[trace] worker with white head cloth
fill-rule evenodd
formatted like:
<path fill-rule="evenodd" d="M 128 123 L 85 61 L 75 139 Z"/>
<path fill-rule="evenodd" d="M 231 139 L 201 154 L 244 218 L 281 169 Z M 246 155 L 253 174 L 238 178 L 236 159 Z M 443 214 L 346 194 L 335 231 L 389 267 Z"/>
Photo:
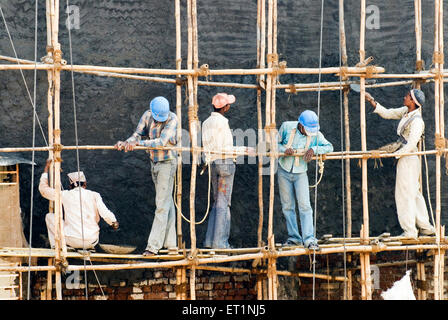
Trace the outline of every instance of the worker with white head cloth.
<path fill-rule="evenodd" d="M 64 211 L 63 227 L 67 246 L 75 248 L 93 249 L 99 240 L 99 233 L 100 229 L 98 224 L 101 217 L 116 230 L 119 226 L 116 217 L 105 205 L 100 194 L 87 189 L 87 183 L 84 173 L 81 171 L 69 173 L 68 176 L 70 183 L 69 190 L 63 190 L 61 193 L 61 199 Z M 48 185 L 48 170 L 52 160 L 47 160 L 44 171 L 40 179 L 39 190 L 42 196 L 48 200 L 52 201 L 56 200 L 56 190 Z M 48 236 L 51 247 L 55 247 L 55 217 L 54 213 L 48 213 L 45 218 L 48 231 Z"/>
<path fill-rule="evenodd" d="M 416 89 L 412 89 L 405 96 L 403 102 L 404 106 L 397 108 L 386 108 L 379 103 L 368 93 L 365 94 L 366 98 L 374 108 L 374 113 L 376 113 L 385 119 L 395 119 L 400 120 L 397 130 L 399 141 L 394 144 L 396 150 L 386 150 L 389 152 L 396 152 L 398 160 L 396 174 L 395 197 L 398 219 L 401 227 L 404 231 L 401 236 L 412 238 L 418 237 L 418 234 L 426 236 L 430 236 L 435 234 L 435 228 L 430 224 L 429 219 L 428 212 L 424 198 L 420 190 L 419 176 L 421 164 L 418 156 L 414 155 L 400 156 L 400 154 L 406 154 L 418 151 L 417 145 L 423 135 L 425 126 L 421 114 L 421 109 L 425 102 L 425 96 L 422 90 Z"/>
<path fill-rule="evenodd" d="M 313 213 L 310 201 L 309 184 L 307 173 L 307 163 L 311 160 L 314 155 L 324 154 L 333 151 L 333 147 L 331 143 L 325 139 L 324 135 L 320 131 L 319 120 L 317 114 L 310 110 L 305 110 L 300 115 L 297 121 L 289 121 L 283 122 L 279 130 L 278 143 L 278 151 L 287 155 L 279 157 L 279 163 L 277 175 L 282 209 L 286 222 L 288 237 L 283 246 L 303 245 L 307 248 L 313 250 L 320 250 L 314 234 Z M 295 203 L 296 199 L 299 211 L 302 235 L 299 233 L 295 208 Z"/>

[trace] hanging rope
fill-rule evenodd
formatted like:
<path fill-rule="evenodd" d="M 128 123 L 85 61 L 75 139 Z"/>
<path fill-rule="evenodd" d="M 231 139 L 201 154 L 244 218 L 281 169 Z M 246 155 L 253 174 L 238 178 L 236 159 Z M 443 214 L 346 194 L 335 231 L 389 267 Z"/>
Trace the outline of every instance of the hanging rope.
<path fill-rule="evenodd" d="M 323 159 L 323 155 L 318 155 L 317 158 L 319 159 L 315 161 L 318 161 L 319 171 L 319 178 L 315 185 L 309 186 L 309 188 L 316 188 L 318 188 L 317 187 L 321 181 L 323 176 L 325 166 L 324 163 Z"/>
<path fill-rule="evenodd" d="M 343 247 L 344 249 L 343 254 L 344 276 L 344 298 L 347 298 L 347 263 L 346 240 L 346 225 L 345 200 L 345 179 L 344 152 L 345 148 L 344 139 L 344 126 L 343 97 L 342 99 L 343 89 L 342 82 L 343 76 L 341 72 L 339 75 L 339 82 L 340 86 L 339 93 L 340 115 L 340 140 L 342 156 L 341 161 L 341 174 L 342 196 L 342 205 L 343 227 Z M 341 32 L 338 32 L 339 36 L 339 66 L 342 70 L 342 57 L 341 36 Z M 341 24 L 341 19 L 339 19 L 339 27 Z M 338 17 L 341 18 L 341 16 Z"/>
<path fill-rule="evenodd" d="M 72 96 L 73 100 L 74 128 L 75 128 L 76 155 L 78 176 L 78 180 L 80 177 L 80 170 L 79 149 L 78 130 L 77 126 L 76 105 L 75 84 L 74 80 L 73 59 L 72 47 L 71 28 L 69 13 L 67 10 L 68 31 L 69 39 L 70 62 L 71 68 Z M 82 203 L 82 188 L 79 184 L 79 199 L 80 203 L 81 225 L 83 249 L 84 254 L 86 251 L 84 236 L 84 229 Z M 84 270 L 85 292 L 85 297 L 88 301 L 88 285 L 86 263 L 86 259 L 83 259 Z M 102 286 L 98 278 L 95 270 L 93 270 L 94 275 L 104 297 L 105 296 L 103 291 Z M 69 0 L 67 0 L 66 3 L 67 8 L 69 8 Z M 89 256 L 88 259 L 91 265 L 92 263 Z"/>
<path fill-rule="evenodd" d="M 323 30 L 324 4 L 324 0 L 322 0 L 321 5 L 321 16 L 320 37 L 319 60 L 319 72 L 318 103 L 318 108 L 317 112 L 318 120 L 320 117 L 320 108 L 321 86 L 321 81 L 322 73 L 321 75 L 322 61 L 322 46 Z M 314 238 L 316 238 L 317 216 L 317 205 L 318 201 L 317 196 L 318 187 L 317 189 L 318 181 L 317 183 L 318 175 L 318 161 L 316 158 L 315 181 L 316 186 L 314 194 L 315 201 L 314 216 Z M 313 300 L 315 300 L 315 274 L 316 256 L 316 252 L 317 251 L 313 250 Z M 319 134 L 317 137 L 317 145 L 319 145 Z"/>
<path fill-rule="evenodd" d="M 27 289 L 27 300 L 30 300 L 31 282 L 30 280 L 31 276 L 31 252 L 32 248 L 33 218 L 34 187 L 34 170 L 35 166 L 34 162 L 35 156 L 35 149 L 36 127 L 36 113 L 35 108 L 36 102 L 37 80 L 37 38 L 38 16 L 38 1 L 36 1 L 35 8 L 35 32 L 34 51 L 35 57 L 34 59 L 35 63 L 33 85 L 34 85 L 33 98 L 33 130 L 32 145 L 33 149 L 32 154 L 32 161 L 31 180 L 30 203 L 30 215 L 29 238 L 29 254 L 28 258 Z M 3 11 L 2 14 L 3 17 Z"/>

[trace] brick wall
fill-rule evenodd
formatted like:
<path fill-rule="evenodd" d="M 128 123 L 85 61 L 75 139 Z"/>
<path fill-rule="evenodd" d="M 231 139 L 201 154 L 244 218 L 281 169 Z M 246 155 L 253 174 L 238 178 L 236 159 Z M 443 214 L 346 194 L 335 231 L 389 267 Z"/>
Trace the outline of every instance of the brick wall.
<path fill-rule="evenodd" d="M 130 277 L 126 280 L 126 274 L 121 271 L 107 272 L 97 271 L 97 275 L 101 284 L 101 288 L 96 280 L 95 275 L 89 271 L 88 276 L 88 293 L 89 299 L 96 300 L 155 300 L 176 299 L 176 276 L 175 271 L 168 269 L 156 269 L 141 272 L 133 270 L 126 273 Z M 248 275 L 234 274 L 196 270 L 196 299 L 201 300 L 251 300 L 256 299 L 257 295 L 255 288 L 255 278 Z M 63 291 L 63 299 L 70 300 L 76 300 L 85 299 L 85 282 L 83 278 L 79 283 L 73 283 L 69 274 L 62 277 Z M 47 280 L 43 274 L 35 279 L 33 290 L 33 296 L 37 299 L 41 299 L 46 289 Z M 189 274 L 187 270 L 187 297 L 189 300 Z M 55 297 L 55 293 L 53 289 L 53 297 Z M 80 271 L 80 276 L 84 273 Z M 134 275 L 138 272 L 138 276 Z"/>
<path fill-rule="evenodd" d="M 96 271 L 102 288 L 98 284 L 94 275 L 90 270 L 88 274 L 88 295 L 91 300 L 109 300 L 176 299 L 176 275 L 174 269 L 152 269 L 144 270 Z M 196 300 L 253 300 L 257 299 L 256 284 L 256 276 L 247 274 L 236 274 L 196 270 Z M 284 276 L 279 276 L 279 290 L 278 298 L 288 300 L 309 300 L 313 298 L 313 287 L 316 300 L 342 300 L 344 292 L 344 283 L 340 281 L 332 281 L 315 278 L 314 286 L 312 278 L 296 278 Z M 414 251 L 407 252 L 387 252 L 371 254 L 371 266 L 400 261 L 409 261 L 408 265 L 379 267 L 379 281 L 375 281 L 372 285 L 372 298 L 376 300 L 381 299 L 381 293 L 392 287 L 393 283 L 401 279 L 405 274 L 406 270 L 412 269 L 411 278 L 414 292 L 417 298 L 417 270 L 415 261 L 417 257 Z M 315 273 L 319 274 L 343 276 L 344 264 L 343 255 L 316 255 Z M 85 283 L 83 278 L 79 282 L 79 286 L 73 286 L 73 275 L 66 275 L 62 277 L 63 291 L 63 298 L 69 300 L 85 299 Z M 289 262 L 282 265 L 280 259 L 278 270 L 288 270 L 294 272 L 312 272 L 310 256 L 288 257 Z M 348 270 L 353 271 L 352 292 L 354 300 L 361 299 L 361 279 L 359 267 L 359 255 L 353 255 L 353 261 L 346 264 Z M 33 285 L 33 295 L 34 299 L 40 299 L 45 291 L 47 281 L 43 272 L 34 276 Z M 426 259 L 426 272 L 428 291 L 427 299 L 433 299 L 433 258 L 430 254 Z M 189 271 L 187 271 L 187 300 L 189 297 Z M 447 271 L 445 272 L 445 282 L 448 287 Z M 55 294 L 53 289 L 53 298 Z"/>

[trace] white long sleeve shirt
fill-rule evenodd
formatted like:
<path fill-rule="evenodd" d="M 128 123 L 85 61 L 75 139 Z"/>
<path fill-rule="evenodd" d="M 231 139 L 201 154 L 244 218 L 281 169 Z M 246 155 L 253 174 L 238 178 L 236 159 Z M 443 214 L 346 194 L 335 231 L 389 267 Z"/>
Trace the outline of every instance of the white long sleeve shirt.
<path fill-rule="evenodd" d="M 401 154 L 414 152 L 418 151 L 417 145 L 424 131 L 424 122 L 421 116 L 421 112 L 419 108 L 411 112 L 408 112 L 408 108 L 405 106 L 398 108 L 393 108 L 387 109 L 377 102 L 374 112 L 378 114 L 385 119 L 401 119 L 397 128 L 397 135 L 400 135 L 400 133 L 407 120 L 411 118 L 416 115 L 420 115 L 420 116 L 413 119 L 407 126 L 404 130 L 402 135 L 406 139 L 407 143 L 403 145 L 400 149 L 395 152 L 397 154 Z"/>
<path fill-rule="evenodd" d="M 79 187 L 69 190 L 65 190 L 61 192 L 61 199 L 64 210 L 64 229 L 65 235 L 79 239 L 83 239 L 82 232 L 80 202 L 80 192 L 81 190 L 82 212 L 83 219 L 84 239 L 87 241 L 97 241 L 100 229 L 98 223 L 101 216 L 109 225 L 117 221 L 115 216 L 105 205 L 99 193 Z M 48 173 L 43 173 L 40 179 L 39 190 L 42 196 L 48 200 L 55 201 L 56 197 L 56 193 L 55 189 L 51 188 L 48 183 Z"/>
<path fill-rule="evenodd" d="M 206 162 L 210 163 L 217 159 L 223 159 L 236 158 L 235 155 L 228 154 L 224 155 L 209 153 L 207 151 L 239 152 L 243 152 L 247 150 L 247 148 L 243 146 L 241 147 L 233 146 L 233 137 L 228 123 L 228 119 L 218 112 L 212 112 L 210 116 L 202 123 L 202 140 Z"/>

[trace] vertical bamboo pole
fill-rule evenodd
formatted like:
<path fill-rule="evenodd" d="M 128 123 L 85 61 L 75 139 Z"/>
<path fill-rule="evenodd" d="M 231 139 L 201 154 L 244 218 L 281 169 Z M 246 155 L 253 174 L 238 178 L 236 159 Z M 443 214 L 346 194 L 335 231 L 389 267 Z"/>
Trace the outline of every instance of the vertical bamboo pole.
<path fill-rule="evenodd" d="M 363 224 L 361 237 L 363 242 L 368 241 L 369 233 L 369 215 L 368 204 L 367 159 L 362 159 L 362 186 L 363 208 Z M 362 151 L 367 151 L 366 136 L 366 124 L 365 101 L 365 78 L 363 75 L 360 79 L 360 85 L 361 89 L 360 96 L 360 111 L 361 141 Z M 371 287 L 370 264 L 370 255 L 367 253 L 360 254 L 361 264 L 365 278 L 363 285 L 364 290 L 363 300 L 371 300 Z M 365 31 L 366 9 L 366 0 L 361 0 L 361 9 L 360 32 L 360 62 L 365 61 Z"/>
<path fill-rule="evenodd" d="M 270 250 L 275 250 L 275 247 L 273 231 L 273 222 L 274 184 L 274 166 L 275 160 L 276 144 L 273 138 L 273 123 L 271 118 L 272 114 L 271 110 L 272 98 L 272 76 L 270 73 L 267 77 L 266 100 L 266 121 L 267 133 L 269 134 L 270 146 L 270 185 L 269 206 L 268 229 L 268 245 Z M 272 67 L 273 63 L 273 32 L 274 0 L 269 0 L 268 3 L 268 67 Z M 268 300 L 274 300 L 274 273 L 272 261 L 272 258 L 268 258 Z"/>
<path fill-rule="evenodd" d="M 346 232 L 345 236 L 350 238 L 352 234 L 352 217 L 351 176 L 350 159 L 345 159 L 345 178 L 346 208 L 346 225 Z M 341 57 L 341 62 L 344 67 L 348 67 L 348 61 L 346 44 L 346 40 L 344 10 L 344 0 L 339 0 L 339 18 Z M 345 144 L 345 149 L 348 153 L 351 147 L 350 142 L 349 104 L 348 89 L 344 89 L 343 92 L 344 116 Z M 351 300 L 352 282 L 352 270 L 347 270 L 347 277 L 346 286 L 344 286 L 344 299 Z M 351 256 L 346 257 L 351 260 Z M 341 80 L 347 80 L 346 78 Z"/>
<path fill-rule="evenodd" d="M 352 220 L 351 185 L 350 159 L 346 159 L 345 164 L 345 173 L 346 183 L 345 187 L 346 195 L 346 221 L 347 225 L 346 236 L 351 238 L 352 226 Z M 339 3 L 340 34 L 341 44 L 341 58 L 343 66 L 346 67 L 348 66 L 348 61 L 346 45 L 345 23 L 344 14 L 344 0 L 340 0 Z M 343 90 L 344 96 L 343 100 L 344 106 L 344 117 L 345 139 L 346 151 L 349 152 L 350 150 L 350 140 L 349 107 L 349 100 L 348 98 L 349 90 Z"/>
<path fill-rule="evenodd" d="M 264 36 L 264 32 L 262 31 L 265 27 L 262 23 L 262 16 L 265 9 L 265 0 L 258 0 L 258 4 L 257 35 L 257 51 L 258 55 L 257 60 L 257 64 L 259 68 L 264 68 L 264 59 L 265 49 L 262 44 L 261 37 Z M 257 235 L 258 237 L 258 245 L 260 248 L 263 244 L 262 238 L 263 220 L 263 178 L 262 174 L 263 170 L 262 164 L 263 157 L 259 155 L 258 164 L 258 193 L 259 215 L 259 222 Z M 257 76 L 257 80 L 259 87 L 257 90 L 257 109 L 258 131 L 258 141 L 261 142 L 263 138 L 262 123 L 261 96 L 261 76 Z"/>
<path fill-rule="evenodd" d="M 182 244 L 182 218 L 181 214 L 182 206 L 182 152 L 178 152 L 177 177 L 176 199 L 175 200 L 177 204 L 177 246 L 180 248 Z M 176 34 L 176 69 L 180 70 L 182 66 L 181 51 L 181 32 L 180 9 L 180 0 L 175 0 L 175 12 Z M 176 86 L 176 112 L 178 120 L 177 133 L 177 140 L 181 147 L 182 145 L 181 137 L 182 139 L 182 85 L 178 84 Z M 182 268 L 180 267 L 176 269 L 176 283 L 177 287 L 176 294 L 176 299 L 181 301 L 182 297 L 183 288 L 182 277 Z M 180 79 L 179 75 L 177 79 Z"/>
<path fill-rule="evenodd" d="M 48 140 L 49 146 L 52 146 L 54 142 L 53 121 L 53 70 L 47 70 L 48 86 L 47 99 L 48 117 L 47 121 L 48 131 Z M 46 0 L 46 14 L 47 36 L 47 56 L 53 56 L 52 43 L 52 28 L 51 11 L 51 7 L 50 0 Z M 48 270 L 47 274 L 47 278 L 46 299 L 51 301 L 52 297 L 52 272 Z M 54 188 L 54 162 L 52 162 L 50 168 L 48 176 L 49 185 Z M 49 201 L 49 213 L 54 213 L 54 201 Z M 54 155 L 53 150 L 49 150 L 49 159 L 54 159 Z M 47 264 L 52 265 L 53 263 L 53 259 L 49 259 Z"/>
<path fill-rule="evenodd" d="M 425 267 L 424 262 L 421 262 L 417 261 L 417 279 L 421 282 L 425 282 L 426 280 Z M 418 288 L 417 293 L 417 299 L 420 300 L 426 300 L 426 290 L 425 290 Z M 423 250 L 417 250 L 418 255 L 423 253 Z"/>
<path fill-rule="evenodd" d="M 50 0 L 50 15 L 52 23 L 51 38 L 55 65 L 53 77 L 54 93 L 54 145 L 61 145 L 60 114 L 60 71 L 62 54 L 61 47 L 58 41 L 59 21 L 59 0 Z M 57 148 L 54 151 L 55 164 L 54 162 L 54 185 L 56 193 L 55 210 L 55 264 L 59 267 L 65 260 L 66 252 L 65 239 L 63 231 L 62 214 L 61 189 L 61 181 L 60 177 L 61 165 L 61 150 Z M 56 285 L 56 296 L 57 300 L 62 300 L 62 295 L 61 272 L 59 268 L 55 273 Z"/>
<path fill-rule="evenodd" d="M 439 11 L 439 50 L 440 62 L 439 67 L 440 73 L 444 73 L 444 30 L 443 7 L 443 0 L 440 0 Z M 445 137 L 444 122 L 444 82 L 442 77 L 439 82 L 440 90 L 439 95 L 440 93 L 440 102 L 439 106 L 440 110 L 439 109 L 440 117 L 439 115 L 440 127 L 440 133 L 441 137 Z"/>
<path fill-rule="evenodd" d="M 46 300 L 52 300 L 52 271 L 48 271 L 47 274 L 47 278 L 46 295 Z M 48 264 L 49 266 L 53 265 L 53 259 L 51 258 L 48 259 Z"/>
<path fill-rule="evenodd" d="M 439 71 L 442 75 L 444 71 L 444 30 L 443 7 L 443 0 L 439 0 L 439 54 L 440 58 Z M 440 90 L 439 88 L 440 99 L 439 108 L 440 115 L 439 119 L 440 125 L 440 134 L 441 138 L 445 138 L 444 121 L 444 79 L 440 76 L 439 81 Z M 439 279 L 439 298 L 444 301 L 444 277 L 445 255 L 445 250 L 440 250 L 440 255 L 439 262 L 440 266 Z M 439 241 L 445 238 L 445 227 L 441 225 L 441 198 L 440 201 L 440 211 L 438 215 L 438 223 L 440 231 Z M 438 192 L 440 199 L 441 195 L 442 174 L 439 172 L 438 183 L 440 186 Z M 441 160 L 441 155 L 439 158 L 439 163 Z"/>
<path fill-rule="evenodd" d="M 50 146 L 54 144 L 53 121 L 53 70 L 47 70 L 48 86 L 47 96 L 48 116 L 47 121 L 48 131 L 48 143 Z M 46 14 L 47 36 L 47 54 L 49 57 L 53 57 L 52 42 L 52 23 L 50 13 L 50 0 L 46 0 Z M 52 161 L 48 175 L 48 179 L 50 187 L 54 187 L 54 164 Z M 49 213 L 54 213 L 54 201 L 49 201 Z M 54 159 L 53 150 L 49 150 L 49 159 Z"/>
<path fill-rule="evenodd" d="M 177 212 L 177 242 L 179 248 L 182 243 L 182 219 L 181 215 L 182 205 L 182 152 L 178 152 L 177 177 L 177 187 L 176 200 L 178 209 Z M 180 0 L 176 0 L 175 3 L 176 36 L 176 69 L 180 71 L 182 67 L 181 48 L 181 32 L 180 9 Z M 177 133 L 177 140 L 180 146 L 182 146 L 182 109 L 182 85 L 178 84 L 176 86 L 176 112 L 178 120 Z"/>
<path fill-rule="evenodd" d="M 266 38 L 266 4 L 265 0 L 258 0 L 257 6 L 258 10 L 257 31 L 257 49 L 258 57 L 257 64 L 259 68 L 265 68 Z M 264 246 L 262 235 L 263 228 L 264 214 L 263 191 L 263 156 L 260 155 L 258 161 L 258 192 L 259 214 L 259 223 L 257 235 L 258 235 L 258 247 Z M 259 75 L 257 78 L 259 87 L 257 90 L 257 104 L 258 126 L 258 140 L 260 143 L 263 139 L 262 104 L 261 106 L 262 93 L 261 88 L 266 88 L 264 75 Z M 266 278 L 262 275 L 257 275 L 257 299 L 263 299 L 263 287 L 265 284 Z M 260 264 L 264 264 L 264 260 L 260 260 Z M 268 139 L 266 134 L 264 140 Z"/>
<path fill-rule="evenodd" d="M 415 31 L 416 41 L 416 72 L 422 71 L 423 67 L 423 62 L 421 59 L 421 38 L 422 40 L 421 31 L 421 0 L 414 0 Z M 421 169 L 419 175 L 420 192 L 423 192 L 423 167 L 421 164 Z M 420 81 L 415 81 L 413 86 L 417 89 L 421 89 Z M 418 147 L 418 151 L 422 151 L 422 144 L 419 140 Z M 422 157 L 420 154 L 419 158 L 419 162 L 422 163 Z"/>
<path fill-rule="evenodd" d="M 276 128 L 276 84 L 278 80 L 278 74 L 272 77 L 272 93 L 271 116 L 271 141 L 276 141 L 276 134 L 275 136 Z M 273 9 L 273 52 L 277 58 L 276 59 L 278 65 L 277 38 L 277 11 L 278 7 L 277 0 L 274 0 Z M 277 258 L 272 258 L 273 278 L 273 300 L 278 300 L 278 286 L 277 263 Z M 274 198 L 275 173 L 273 169 L 271 172 L 271 179 L 270 194 L 272 194 L 272 202 L 270 205 L 273 214 Z M 275 156 L 277 152 L 277 143 L 274 143 L 273 151 Z M 272 239 L 272 243 L 275 249 L 275 241 L 273 236 Z M 274 164 L 277 159 L 276 155 L 274 158 Z M 274 169 L 275 165 L 272 166 Z"/>
<path fill-rule="evenodd" d="M 440 244 L 440 212 L 441 208 L 440 189 L 440 174 L 441 170 L 440 165 L 440 154 L 436 154 L 436 242 Z M 440 8 L 440 0 L 435 0 L 434 25 L 434 55 L 433 60 L 434 68 L 438 71 L 440 71 L 439 66 L 439 60 L 440 54 L 439 49 L 439 20 L 440 16 L 439 12 Z M 435 111 L 435 131 L 436 139 L 440 134 L 440 116 L 439 111 L 440 97 L 439 93 L 440 89 L 440 78 L 436 75 L 434 89 Z M 440 287 L 439 282 L 441 277 L 440 273 L 440 256 L 437 248 L 434 252 L 434 300 L 440 300 Z"/>

